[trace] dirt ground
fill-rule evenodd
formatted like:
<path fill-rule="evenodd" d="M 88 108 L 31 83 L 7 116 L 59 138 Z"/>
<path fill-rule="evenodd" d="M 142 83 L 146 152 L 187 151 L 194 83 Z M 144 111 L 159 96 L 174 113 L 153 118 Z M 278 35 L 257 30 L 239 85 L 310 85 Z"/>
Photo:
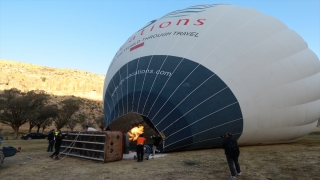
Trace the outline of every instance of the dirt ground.
<path fill-rule="evenodd" d="M 211 149 L 170 153 L 165 157 L 155 159 L 145 160 L 141 163 L 137 163 L 134 159 L 124 159 L 120 161 L 105 163 L 66 156 L 65 159 L 62 155 L 60 160 L 54 160 L 48 157 L 51 154 L 46 152 L 47 140 L 4 140 L 2 146 L 7 145 L 15 147 L 22 146 L 22 152 L 12 157 L 8 157 L 0 167 L 0 179 L 11 180 L 41 180 L 45 179 L 60 180 L 86 180 L 113 179 L 111 180 L 136 179 L 183 180 L 214 179 L 230 179 L 230 172 L 222 149 Z M 320 180 L 320 126 L 315 131 L 293 143 L 285 144 L 241 147 L 240 163 L 243 174 L 236 179 L 249 180 L 262 180 L 266 179 L 285 180 Z"/>

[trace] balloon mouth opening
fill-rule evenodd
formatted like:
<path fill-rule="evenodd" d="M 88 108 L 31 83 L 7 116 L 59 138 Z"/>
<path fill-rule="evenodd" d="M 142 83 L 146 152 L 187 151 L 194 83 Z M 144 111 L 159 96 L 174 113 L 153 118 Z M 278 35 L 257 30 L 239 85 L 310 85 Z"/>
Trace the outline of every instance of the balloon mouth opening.
<path fill-rule="evenodd" d="M 130 143 L 134 144 L 135 142 L 136 137 L 137 137 L 141 134 L 143 134 L 145 138 L 146 136 L 147 142 L 145 143 L 149 144 L 153 144 L 153 140 L 149 138 L 148 137 L 159 134 L 158 130 L 157 130 L 152 122 L 148 117 L 132 112 L 131 112 L 115 119 L 112 123 L 109 124 L 107 129 L 109 129 L 115 131 L 121 131 L 128 134 L 130 138 Z"/>

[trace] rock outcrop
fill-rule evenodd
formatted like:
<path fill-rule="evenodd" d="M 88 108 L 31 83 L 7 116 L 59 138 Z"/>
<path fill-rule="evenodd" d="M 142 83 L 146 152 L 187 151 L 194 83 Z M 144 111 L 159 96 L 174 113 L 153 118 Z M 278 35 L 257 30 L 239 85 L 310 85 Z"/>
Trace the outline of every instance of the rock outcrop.
<path fill-rule="evenodd" d="M 32 90 L 43 90 L 50 94 L 57 95 L 66 96 L 71 95 L 83 98 L 102 101 L 102 95 L 103 87 L 105 76 L 84 71 L 79 70 L 67 69 L 52 68 L 35 65 L 26 63 L 4 60 L 0 60 L 0 90 L 16 88 L 24 92 Z"/>

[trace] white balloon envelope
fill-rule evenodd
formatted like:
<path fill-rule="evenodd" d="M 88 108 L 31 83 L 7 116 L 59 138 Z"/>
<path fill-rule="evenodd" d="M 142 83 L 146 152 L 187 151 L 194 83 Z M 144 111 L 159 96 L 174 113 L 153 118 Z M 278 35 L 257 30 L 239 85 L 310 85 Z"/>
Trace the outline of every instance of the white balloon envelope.
<path fill-rule="evenodd" d="M 120 119 L 133 113 L 141 115 L 151 128 L 165 136 L 164 148 L 166 151 L 196 149 L 220 146 L 222 139 L 218 136 L 231 132 L 241 145 L 290 142 L 309 133 L 316 127 L 317 121 L 320 116 L 320 63 L 318 58 L 309 48 L 301 37 L 276 18 L 264 14 L 253 9 L 231 5 L 199 5 L 176 11 L 152 21 L 131 36 L 118 51 L 109 67 L 104 86 L 104 107 L 107 126 L 114 130 L 127 131 L 129 118 L 124 118 L 119 124 Z"/>

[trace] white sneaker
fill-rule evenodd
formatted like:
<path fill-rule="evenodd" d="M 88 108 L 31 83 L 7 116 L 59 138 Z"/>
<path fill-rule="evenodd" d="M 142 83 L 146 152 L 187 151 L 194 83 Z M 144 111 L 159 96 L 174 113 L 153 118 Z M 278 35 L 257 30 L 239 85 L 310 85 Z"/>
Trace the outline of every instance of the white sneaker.
<path fill-rule="evenodd" d="M 231 176 L 232 179 L 235 179 L 237 177 L 235 176 Z"/>
<path fill-rule="evenodd" d="M 239 175 L 240 177 L 241 174 L 241 172 L 236 175 Z"/>

